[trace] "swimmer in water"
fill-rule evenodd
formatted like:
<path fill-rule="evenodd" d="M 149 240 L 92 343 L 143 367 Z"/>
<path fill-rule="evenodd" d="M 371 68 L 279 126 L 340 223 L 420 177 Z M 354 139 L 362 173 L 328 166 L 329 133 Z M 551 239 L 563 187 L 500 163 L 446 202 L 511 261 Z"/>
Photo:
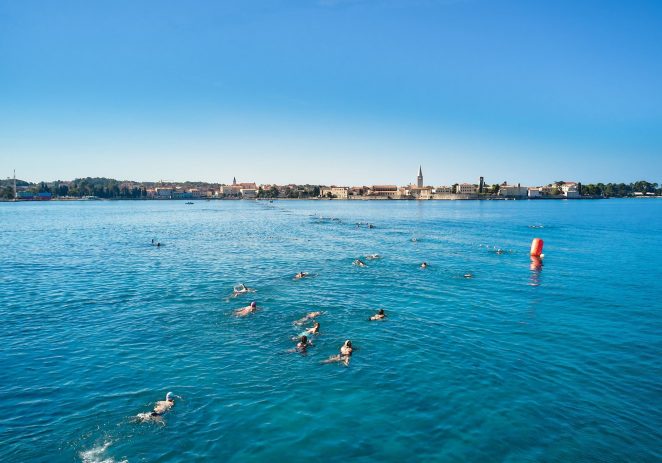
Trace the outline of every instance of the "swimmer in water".
<path fill-rule="evenodd" d="M 249 306 L 235 310 L 234 315 L 238 317 L 244 317 L 249 315 L 257 310 L 256 302 L 253 301 Z"/>
<path fill-rule="evenodd" d="M 386 313 L 385 315 L 384 309 L 379 309 L 377 314 L 374 315 L 369 318 L 370 321 L 373 321 L 382 320 L 386 318 Z"/>
<path fill-rule="evenodd" d="M 342 347 L 341 346 L 339 355 L 332 356 L 327 359 L 321 363 L 326 363 L 343 362 L 347 366 L 349 363 L 350 358 L 352 354 L 353 350 L 352 344 L 350 340 L 346 340 Z"/>
<path fill-rule="evenodd" d="M 312 334 L 315 335 L 319 334 L 320 325 L 319 322 L 317 322 L 315 321 L 312 327 L 307 329 L 305 332 L 308 334 Z"/>
<path fill-rule="evenodd" d="M 427 262 L 423 262 L 420 266 L 421 269 L 426 269 L 428 266 Z"/>
<path fill-rule="evenodd" d="M 309 276 L 309 273 L 305 272 L 298 272 L 294 277 L 294 279 L 301 279 Z"/>
<path fill-rule="evenodd" d="M 161 245 L 160 241 L 159 243 L 158 241 L 156 244 L 157 247 L 160 247 Z"/>
<path fill-rule="evenodd" d="M 252 288 L 250 288 L 241 283 L 233 288 L 233 292 L 230 297 L 237 297 L 243 294 L 249 293 L 251 292 L 255 292 L 256 290 Z"/>
<path fill-rule="evenodd" d="M 317 317 L 323 314 L 323 312 L 319 311 L 313 311 L 315 312 L 310 312 L 306 315 L 300 319 L 294 322 L 295 325 L 301 325 L 306 322 L 306 321 Z"/>
<path fill-rule="evenodd" d="M 465 273 L 463 276 L 464 278 L 469 279 L 473 278 L 473 274 L 469 272 L 470 273 Z"/>
<path fill-rule="evenodd" d="M 137 419 L 145 421 L 154 420 L 160 420 L 163 415 L 169 411 L 175 405 L 174 398 L 182 399 L 178 396 L 176 396 L 171 392 L 167 392 L 165 400 L 161 401 L 157 401 L 154 407 L 152 412 L 148 413 L 141 413 L 137 415 Z"/>
<path fill-rule="evenodd" d="M 366 267 L 366 265 L 361 259 L 357 259 L 352 263 L 355 265 L 359 267 Z"/>
<path fill-rule="evenodd" d="M 376 254 L 370 254 L 364 257 L 368 260 L 373 260 L 380 259 L 381 257 L 380 255 L 375 253 Z"/>
<path fill-rule="evenodd" d="M 297 350 L 304 353 L 307 348 L 308 347 L 313 345 L 311 341 L 309 341 L 307 336 L 303 335 L 300 339 L 296 346 Z"/>

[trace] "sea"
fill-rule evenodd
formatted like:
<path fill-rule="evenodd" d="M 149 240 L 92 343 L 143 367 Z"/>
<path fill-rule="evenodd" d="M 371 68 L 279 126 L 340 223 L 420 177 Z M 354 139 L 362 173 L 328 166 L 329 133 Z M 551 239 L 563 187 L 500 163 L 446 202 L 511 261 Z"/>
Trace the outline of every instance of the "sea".
<path fill-rule="evenodd" d="M 0 203 L 0 462 L 210 462 L 662 462 L 662 199 L 610 199 L 604 200 L 472 201 L 193 201 L 93 201 Z M 312 324 L 292 324 L 312 311 L 319 311 L 320 332 L 305 353 L 294 350 L 296 337 Z M 177 396 L 170 412 L 153 419 L 141 420 L 169 391 Z M 347 339 L 355 348 L 349 362 L 323 363 L 336 354 Z M 534 237 L 544 240 L 543 261 L 531 260 L 529 250 Z M 234 317 L 234 311 L 255 301 L 259 310 L 245 317 Z M 256 291 L 231 298 L 234 286 L 242 283 Z M 380 308 L 388 315 L 384 321 L 368 321 Z M 296 272 L 310 273 L 305 279 L 293 279 Z"/>

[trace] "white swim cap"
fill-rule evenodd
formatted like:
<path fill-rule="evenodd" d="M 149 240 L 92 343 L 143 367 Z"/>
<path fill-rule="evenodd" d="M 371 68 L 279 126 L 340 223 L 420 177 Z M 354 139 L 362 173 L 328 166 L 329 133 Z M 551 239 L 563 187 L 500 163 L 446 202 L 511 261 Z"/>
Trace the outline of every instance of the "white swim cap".
<path fill-rule="evenodd" d="M 172 392 L 168 392 L 166 395 L 166 399 L 167 401 L 171 400 L 170 398 L 173 394 Z"/>

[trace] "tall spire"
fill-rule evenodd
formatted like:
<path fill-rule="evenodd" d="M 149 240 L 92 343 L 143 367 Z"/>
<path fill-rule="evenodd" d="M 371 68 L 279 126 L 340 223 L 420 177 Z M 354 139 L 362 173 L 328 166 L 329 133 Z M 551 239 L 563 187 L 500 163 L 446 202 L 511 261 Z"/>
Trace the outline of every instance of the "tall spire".
<path fill-rule="evenodd" d="M 417 186 L 418 188 L 422 188 L 423 186 L 423 179 L 422 168 L 419 164 L 419 171 L 417 179 Z"/>
<path fill-rule="evenodd" d="M 233 185 L 236 185 L 236 177 L 233 177 Z"/>
<path fill-rule="evenodd" d="M 419 171 L 418 176 L 421 177 L 423 176 L 422 172 L 422 168 L 420 164 L 419 166 Z"/>

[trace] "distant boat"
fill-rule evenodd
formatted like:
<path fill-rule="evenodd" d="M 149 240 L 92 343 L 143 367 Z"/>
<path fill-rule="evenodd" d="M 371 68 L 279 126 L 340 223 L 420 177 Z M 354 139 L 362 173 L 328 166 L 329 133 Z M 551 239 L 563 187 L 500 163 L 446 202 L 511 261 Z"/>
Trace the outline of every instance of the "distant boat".
<path fill-rule="evenodd" d="M 187 205 L 192 205 L 195 203 L 189 201 L 189 202 L 184 203 Z"/>

